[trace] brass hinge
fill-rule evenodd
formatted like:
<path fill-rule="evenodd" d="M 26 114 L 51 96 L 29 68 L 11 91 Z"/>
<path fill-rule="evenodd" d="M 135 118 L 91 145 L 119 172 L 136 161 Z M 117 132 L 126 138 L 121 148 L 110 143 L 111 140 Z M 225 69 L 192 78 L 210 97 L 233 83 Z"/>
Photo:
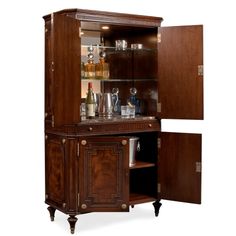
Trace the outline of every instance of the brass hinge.
<path fill-rule="evenodd" d="M 157 185 L 157 192 L 160 193 L 161 193 L 161 184 L 159 182 Z"/>
<path fill-rule="evenodd" d="M 198 65 L 198 76 L 203 76 L 204 72 L 203 67 L 203 65 Z"/>
<path fill-rule="evenodd" d="M 161 103 L 157 103 L 157 112 L 160 113 L 161 113 Z"/>
<path fill-rule="evenodd" d="M 51 71 L 54 72 L 54 66 L 55 64 L 53 60 L 51 63 Z"/>
<path fill-rule="evenodd" d="M 77 157 L 79 157 L 79 153 L 80 155 L 79 150 L 80 146 L 78 141 L 77 146 Z"/>
<path fill-rule="evenodd" d="M 201 162 L 196 162 L 196 172 L 197 172 L 201 173 Z"/>
<path fill-rule="evenodd" d="M 161 33 L 158 33 L 157 36 L 157 42 L 160 43 L 161 43 Z"/>
<path fill-rule="evenodd" d="M 78 192 L 78 208 L 80 205 L 80 194 Z"/>
<path fill-rule="evenodd" d="M 81 38 L 82 33 L 81 28 L 80 26 L 79 28 L 79 37 Z"/>
<path fill-rule="evenodd" d="M 52 117 L 51 124 L 53 128 L 55 124 L 55 122 L 54 115 L 52 115 Z"/>
<path fill-rule="evenodd" d="M 159 150 L 161 147 L 161 138 L 157 138 L 157 146 Z"/>

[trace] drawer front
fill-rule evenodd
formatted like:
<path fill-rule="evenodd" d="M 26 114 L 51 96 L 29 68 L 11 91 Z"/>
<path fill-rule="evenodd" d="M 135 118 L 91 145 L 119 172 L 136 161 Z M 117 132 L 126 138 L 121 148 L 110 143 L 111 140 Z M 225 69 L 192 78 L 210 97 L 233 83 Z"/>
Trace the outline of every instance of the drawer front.
<path fill-rule="evenodd" d="M 151 121 L 149 122 L 142 122 L 124 123 L 120 123 L 92 124 L 87 124 L 78 126 L 77 134 L 80 135 L 85 135 L 112 134 L 126 133 L 133 132 L 145 132 L 160 131 L 160 125 L 158 121 Z"/>

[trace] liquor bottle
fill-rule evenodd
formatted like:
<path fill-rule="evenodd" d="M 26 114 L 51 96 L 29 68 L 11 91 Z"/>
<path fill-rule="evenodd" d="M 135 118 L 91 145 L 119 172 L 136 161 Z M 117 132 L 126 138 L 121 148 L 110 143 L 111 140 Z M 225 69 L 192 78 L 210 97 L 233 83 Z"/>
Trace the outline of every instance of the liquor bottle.
<path fill-rule="evenodd" d="M 96 63 L 95 67 L 96 79 L 109 79 L 109 65 L 106 61 L 105 63 L 105 59 L 106 53 L 103 51 L 101 51 L 99 55 L 100 55 L 99 61 L 100 62 Z"/>
<path fill-rule="evenodd" d="M 84 66 L 84 77 L 88 79 L 95 79 L 95 66 L 93 58 L 94 58 L 93 50 L 94 50 L 93 46 L 89 46 L 88 49 L 88 60 L 86 64 Z"/>
<path fill-rule="evenodd" d="M 86 117 L 89 119 L 95 118 L 95 102 L 94 95 L 92 87 L 92 83 L 90 81 L 88 84 L 88 90 L 86 99 L 85 104 L 86 102 Z"/>

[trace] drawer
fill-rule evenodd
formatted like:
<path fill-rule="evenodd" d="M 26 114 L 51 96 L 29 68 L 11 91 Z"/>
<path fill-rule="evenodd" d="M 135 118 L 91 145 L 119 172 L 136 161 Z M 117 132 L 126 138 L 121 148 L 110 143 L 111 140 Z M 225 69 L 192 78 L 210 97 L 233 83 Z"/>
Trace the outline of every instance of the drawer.
<path fill-rule="evenodd" d="M 82 124 L 78 125 L 77 129 L 77 133 L 79 136 L 82 135 L 97 135 L 102 134 L 100 135 L 109 134 L 129 133 L 132 132 L 145 132 L 160 131 L 160 125 L 159 121 L 155 120 L 151 120 L 153 121 L 137 122 L 114 122 L 106 123 L 100 124 L 102 123 L 96 124 L 93 123 L 89 124 Z"/>

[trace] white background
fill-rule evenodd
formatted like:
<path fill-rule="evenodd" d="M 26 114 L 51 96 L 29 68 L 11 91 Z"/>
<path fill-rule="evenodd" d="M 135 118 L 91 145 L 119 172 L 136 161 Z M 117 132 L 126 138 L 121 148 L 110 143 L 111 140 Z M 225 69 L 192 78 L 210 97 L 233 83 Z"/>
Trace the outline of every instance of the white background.
<path fill-rule="evenodd" d="M 236 148 L 235 127 L 236 115 L 235 109 L 236 97 L 235 91 L 236 69 L 236 32 L 235 28 L 236 16 L 233 0 L 215 1 L 198 0 L 194 1 L 181 0 L 177 1 L 165 0 L 160 1 L 154 0 L 137 1 L 131 0 L 101 0 L 97 1 L 61 0 L 35 1 L 26 0 L 16 1 L 9 0 L 1 3 L 0 23 L 1 27 L 0 46 L 0 142 L 0 235 L 36 235 L 70 235 L 66 215 L 57 213 L 55 222 L 50 222 L 44 199 L 44 137 L 43 133 L 44 57 L 44 23 L 42 16 L 52 12 L 66 8 L 80 8 L 159 16 L 164 18 L 163 26 L 172 25 L 204 24 L 204 54 L 205 76 L 204 80 L 205 112 L 205 121 L 163 121 L 163 130 L 194 132 L 203 132 L 203 168 L 202 205 L 187 204 L 168 201 L 164 201 L 158 218 L 154 217 L 152 204 L 145 204 L 135 207 L 129 214 L 123 213 L 93 213 L 80 216 L 76 226 L 76 235 L 118 235 L 122 234 L 151 235 L 179 235 L 183 236 L 206 235 L 236 235 L 235 217 L 236 209 L 236 173 L 235 169 Z"/>

